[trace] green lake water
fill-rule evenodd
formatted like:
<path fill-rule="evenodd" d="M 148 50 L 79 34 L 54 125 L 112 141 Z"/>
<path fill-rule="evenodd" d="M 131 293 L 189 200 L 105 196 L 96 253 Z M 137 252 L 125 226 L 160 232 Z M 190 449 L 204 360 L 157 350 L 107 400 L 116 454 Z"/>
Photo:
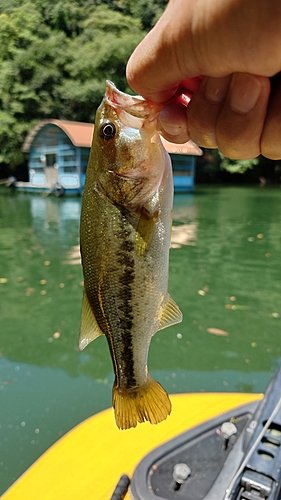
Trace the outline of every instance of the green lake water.
<path fill-rule="evenodd" d="M 4 492 L 47 448 L 82 420 L 110 406 L 113 377 L 111 361 L 105 337 L 99 338 L 82 352 L 77 349 L 83 282 L 78 250 L 79 219 L 81 202 L 79 198 L 60 199 L 15 193 L 2 188 L 0 192 L 0 494 Z M 281 188 L 197 187 L 196 193 L 175 196 L 173 219 L 173 238 L 170 256 L 170 293 L 184 313 L 183 323 L 159 332 L 152 340 L 149 357 L 149 371 L 171 393 L 202 391 L 262 392 L 281 361 L 280 327 L 281 323 Z"/>

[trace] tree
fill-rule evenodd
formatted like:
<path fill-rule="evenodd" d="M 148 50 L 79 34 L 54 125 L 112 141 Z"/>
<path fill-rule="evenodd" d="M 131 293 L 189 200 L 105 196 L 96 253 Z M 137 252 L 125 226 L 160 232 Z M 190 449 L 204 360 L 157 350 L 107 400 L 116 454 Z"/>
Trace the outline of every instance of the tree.
<path fill-rule="evenodd" d="M 46 118 L 62 118 L 89 122 L 94 120 L 95 112 L 104 94 L 105 80 L 111 78 L 120 90 L 129 91 L 125 78 L 125 67 L 127 59 L 144 34 L 142 22 L 135 12 L 132 16 L 133 3 L 128 0 L 122 6 L 122 0 L 109 2 L 96 0 L 51 0 L 10 0 L 0 0 L 0 163 L 5 163 L 12 167 L 24 161 L 21 149 L 25 136 L 35 123 Z"/>
<path fill-rule="evenodd" d="M 119 89 L 125 91 L 129 91 L 125 76 L 125 70 L 126 62 L 134 48 L 144 35 L 139 20 L 133 19 L 116 11 L 111 11 L 106 5 L 100 5 L 92 10 L 88 18 L 81 23 L 81 34 L 70 43 L 71 60 L 67 67 L 68 75 L 57 90 L 59 99 L 63 106 L 63 114 L 64 118 L 86 121 L 93 121 L 96 109 L 100 103 L 105 91 L 105 79 L 112 79 Z"/>
<path fill-rule="evenodd" d="M 0 162 L 15 166 L 23 161 L 23 156 L 21 152 L 21 146 L 26 134 L 36 120 L 52 116 L 58 103 L 54 100 L 54 88 L 62 78 L 62 68 L 68 60 L 68 42 L 64 33 L 53 32 L 41 22 L 40 15 L 31 3 L 27 3 L 14 9 L 10 15 L 4 14 L 0 15 L 0 63 L 1 67 L 0 76 L 0 114 L 1 118 L 0 141 Z"/>
<path fill-rule="evenodd" d="M 131 0 L 122 0 L 121 4 L 124 10 L 124 13 L 132 16 L 137 19 L 141 20 L 142 25 L 143 29 L 147 31 L 151 29 L 158 19 L 164 10 L 167 3 L 167 0 L 157 0 L 159 1 L 151 0 L 137 0 L 139 1 Z"/>

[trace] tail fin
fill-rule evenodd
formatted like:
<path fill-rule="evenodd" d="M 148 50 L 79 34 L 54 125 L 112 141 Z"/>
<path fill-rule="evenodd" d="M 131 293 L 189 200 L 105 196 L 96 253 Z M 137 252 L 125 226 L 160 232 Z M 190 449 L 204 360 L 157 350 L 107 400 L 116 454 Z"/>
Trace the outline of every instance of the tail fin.
<path fill-rule="evenodd" d="M 171 403 L 167 393 L 159 383 L 150 377 L 149 376 L 148 382 L 145 384 L 133 390 L 121 391 L 115 384 L 113 388 L 113 406 L 115 413 L 115 419 L 117 427 L 121 429 L 128 429 L 132 427 L 136 427 L 137 423 L 148 421 L 152 424 L 156 424 L 166 419 L 169 415 L 171 411 Z"/>

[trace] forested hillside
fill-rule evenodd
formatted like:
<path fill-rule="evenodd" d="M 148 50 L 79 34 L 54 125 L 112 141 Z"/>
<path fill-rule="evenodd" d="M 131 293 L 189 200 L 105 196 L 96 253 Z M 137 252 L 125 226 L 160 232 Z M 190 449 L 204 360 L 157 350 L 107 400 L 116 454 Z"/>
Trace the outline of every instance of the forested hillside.
<path fill-rule="evenodd" d="M 94 121 L 95 112 L 104 93 L 105 79 L 112 79 L 121 90 L 128 91 L 125 75 L 126 62 L 133 49 L 145 34 L 154 24 L 166 5 L 166 0 L 12 0 L 0 0 L 0 163 L 12 167 L 23 162 L 21 147 L 27 132 L 39 120 L 50 118 L 60 118 L 90 122 Z"/>
<path fill-rule="evenodd" d="M 45 118 L 55 118 L 93 122 L 96 109 L 104 95 L 105 79 L 111 79 L 122 91 L 129 91 L 125 77 L 125 68 L 127 60 L 134 48 L 147 32 L 155 23 L 163 11 L 168 0 L 0 0 L 0 179 L 11 174 L 15 166 L 22 165 L 27 161 L 21 150 L 25 136 L 35 123 Z M 236 161 L 228 160 L 215 150 L 206 150 L 197 163 L 197 182 L 267 182 L 281 183 L 281 163 L 261 158 L 257 160 Z M 21 175 L 26 170 L 19 168 L 16 173 Z"/>

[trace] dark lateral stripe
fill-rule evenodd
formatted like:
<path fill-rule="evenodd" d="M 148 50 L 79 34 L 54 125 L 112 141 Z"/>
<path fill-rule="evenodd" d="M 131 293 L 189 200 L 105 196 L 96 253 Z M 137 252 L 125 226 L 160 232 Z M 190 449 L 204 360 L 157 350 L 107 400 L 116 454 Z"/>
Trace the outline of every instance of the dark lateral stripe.
<path fill-rule="evenodd" d="M 132 240 L 132 228 L 128 220 L 128 214 L 127 210 L 119 205 L 118 208 L 120 211 L 120 225 L 113 236 L 119 243 L 119 248 L 117 261 L 120 273 L 118 286 L 116 292 L 116 296 L 118 304 L 119 317 L 117 321 L 119 332 L 112 332 L 111 347 L 112 350 L 118 350 L 118 352 L 112 353 L 115 359 L 118 357 L 117 363 L 121 363 L 124 378 L 126 378 L 126 387 L 135 387 L 137 384 L 134 371 L 134 363 L 133 340 L 132 336 L 133 320 L 134 319 L 132 306 L 133 290 L 135 279 L 135 265 L 134 258 L 135 246 Z M 121 334 L 121 345 L 114 347 L 115 341 L 120 342 L 120 338 L 117 337 L 117 333 Z M 117 367 L 117 380 L 119 379 L 118 366 Z"/>
<path fill-rule="evenodd" d="M 137 384 L 134 371 L 134 364 L 133 341 L 132 335 L 133 321 L 134 317 L 132 307 L 132 291 L 135 279 L 134 260 L 132 253 L 134 249 L 133 243 L 126 239 L 122 244 L 123 249 L 119 255 L 118 262 L 124 269 L 119 279 L 118 300 L 118 308 L 120 312 L 119 323 L 122 334 L 122 342 L 123 342 L 120 360 L 122 364 L 125 377 L 127 381 L 127 387 L 135 387 Z"/>

